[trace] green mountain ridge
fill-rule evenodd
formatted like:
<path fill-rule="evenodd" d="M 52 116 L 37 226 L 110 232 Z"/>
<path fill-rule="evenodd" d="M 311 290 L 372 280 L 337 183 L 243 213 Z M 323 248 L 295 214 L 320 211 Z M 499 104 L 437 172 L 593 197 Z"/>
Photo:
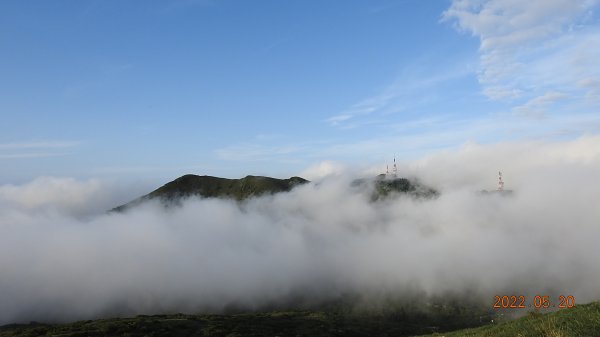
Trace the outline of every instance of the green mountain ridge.
<path fill-rule="evenodd" d="M 176 179 L 168 183 L 146 195 L 126 204 L 114 208 L 112 211 L 123 211 L 149 200 L 158 199 L 167 204 L 176 204 L 180 199 L 192 196 L 197 196 L 205 198 L 228 198 L 240 201 L 252 197 L 290 191 L 296 186 L 308 183 L 309 181 L 300 177 L 293 177 L 286 179 L 282 179 L 260 176 L 253 176 L 249 175 L 240 179 L 230 179 L 204 175 L 200 176 L 191 174 L 187 174 Z"/>
<path fill-rule="evenodd" d="M 309 183 L 306 179 L 296 176 L 286 179 L 280 179 L 263 176 L 253 176 L 249 175 L 240 179 L 230 179 L 204 175 L 203 176 L 188 174 L 176 179 L 149 193 L 126 204 L 113 208 L 112 212 L 122 212 L 138 205 L 146 201 L 158 199 L 165 205 L 176 205 L 184 198 L 195 196 L 206 198 L 223 198 L 241 201 L 254 197 L 291 191 L 295 187 Z M 371 196 L 372 202 L 399 193 L 406 194 L 417 197 L 435 197 L 439 195 L 436 190 L 409 179 L 405 178 L 389 177 L 385 175 L 380 175 L 373 179 L 357 179 L 352 182 L 352 186 L 357 187 L 374 188 Z"/>
<path fill-rule="evenodd" d="M 130 318 L 119 318 L 88 320 L 62 324 L 48 324 L 32 322 L 28 324 L 13 324 L 0 326 L 0 337 L 27 336 L 127 336 L 134 337 L 159 336 L 164 337 L 203 336 L 207 337 L 260 336 L 306 336 L 314 337 L 337 336 L 343 337 L 412 336 L 433 332 L 432 330 L 445 331 L 454 326 L 451 332 L 438 332 L 425 336 L 464 337 L 513 337 L 517 336 L 530 337 L 587 337 L 600 336 L 600 302 L 593 302 L 554 312 L 543 314 L 534 311 L 523 317 L 508 321 L 496 323 L 479 323 L 480 327 L 460 330 L 460 324 L 453 323 L 452 317 L 442 313 L 437 316 L 428 316 L 421 313 L 413 316 L 397 312 L 385 313 L 352 313 L 344 310 L 324 311 L 277 311 L 214 315 L 203 314 L 195 315 L 180 314 L 162 315 L 141 315 Z M 443 323 L 443 326 L 431 326 L 432 323 Z"/>
<path fill-rule="evenodd" d="M 593 302 L 588 304 L 578 305 L 574 307 L 544 314 L 534 311 L 529 312 L 526 316 L 516 319 L 483 326 L 475 328 L 459 330 L 446 333 L 436 333 L 426 336 L 451 337 L 512 337 L 516 336 L 527 337 L 589 337 L 600 336 L 600 302 Z"/>
<path fill-rule="evenodd" d="M 396 193 L 403 193 L 422 198 L 433 198 L 439 196 L 439 192 L 432 188 L 422 184 L 417 181 L 405 178 L 391 177 L 391 178 L 384 174 L 379 174 L 374 181 L 374 189 L 373 199 L 375 200 L 387 197 Z"/>

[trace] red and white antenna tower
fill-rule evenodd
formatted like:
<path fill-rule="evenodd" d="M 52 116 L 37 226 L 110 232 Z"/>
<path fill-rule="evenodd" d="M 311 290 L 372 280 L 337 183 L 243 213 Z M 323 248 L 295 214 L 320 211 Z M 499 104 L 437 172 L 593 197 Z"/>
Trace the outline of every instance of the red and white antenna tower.
<path fill-rule="evenodd" d="M 500 171 L 497 173 L 499 174 L 498 187 L 498 191 L 503 191 L 504 189 L 504 183 L 502 179 L 502 172 Z"/>

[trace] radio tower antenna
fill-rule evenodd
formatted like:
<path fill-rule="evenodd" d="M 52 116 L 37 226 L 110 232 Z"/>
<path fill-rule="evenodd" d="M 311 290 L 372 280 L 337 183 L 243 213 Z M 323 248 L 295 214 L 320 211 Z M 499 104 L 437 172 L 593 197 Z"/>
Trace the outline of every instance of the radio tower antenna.
<path fill-rule="evenodd" d="M 497 173 L 499 174 L 498 187 L 498 191 L 503 191 L 504 189 L 504 181 L 502 179 L 502 172 L 500 171 Z"/>
<path fill-rule="evenodd" d="M 395 155 L 394 154 L 393 170 L 394 179 L 397 175 L 397 167 L 395 157 Z"/>

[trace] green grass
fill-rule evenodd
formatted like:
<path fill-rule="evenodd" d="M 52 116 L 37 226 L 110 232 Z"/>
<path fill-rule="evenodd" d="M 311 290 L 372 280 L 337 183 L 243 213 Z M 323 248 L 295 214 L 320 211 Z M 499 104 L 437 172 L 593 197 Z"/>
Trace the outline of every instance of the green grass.
<path fill-rule="evenodd" d="M 384 311 L 379 313 L 336 310 L 322 311 L 279 311 L 222 315 L 186 315 L 182 314 L 145 316 L 81 321 L 67 324 L 46 324 L 36 323 L 0 326 L 0 337 L 15 336 L 128 336 L 132 337 L 157 336 L 173 337 L 196 336 L 217 336 L 224 337 L 247 336 L 342 336 L 347 337 L 370 336 L 413 336 L 436 331 L 447 331 L 466 326 L 477 325 L 478 312 L 454 308 L 448 310 L 428 313 L 422 312 Z M 475 328 L 444 333 L 434 333 L 425 336 L 468 337 L 501 336 L 522 337 L 545 337 L 600 336 L 600 301 L 548 314 L 530 313 L 521 318 L 501 323 L 495 323 Z"/>
<path fill-rule="evenodd" d="M 386 197 L 395 193 L 402 193 L 417 197 L 426 198 L 433 198 L 439 196 L 439 192 L 434 189 L 424 185 L 417 181 L 404 178 L 389 178 L 382 174 L 375 179 L 375 190 L 372 198 L 375 200 Z"/>
<path fill-rule="evenodd" d="M 600 302 L 595 302 L 589 304 L 579 305 L 569 309 L 563 309 L 554 313 L 540 314 L 535 312 L 531 312 L 525 316 L 511 321 L 493 324 L 477 328 L 457 331 L 449 333 L 427 335 L 431 336 L 460 337 L 509 337 L 577 337 L 600 336 Z"/>
<path fill-rule="evenodd" d="M 357 309 L 348 307 L 315 311 L 282 311 L 260 312 L 220 315 L 186 315 L 182 314 L 168 315 L 140 316 L 129 318 L 119 318 L 82 321 L 64 324 L 47 324 L 35 323 L 16 325 L 7 325 L 0 328 L 0 337 L 13 336 L 126 336 L 134 337 L 153 336 L 175 337 L 192 336 L 224 337 L 245 336 L 308 336 L 312 337 L 331 336 L 357 337 L 362 336 L 409 336 L 478 325 L 478 311 L 463 308 L 458 311 L 453 307 L 449 307 L 436 311 L 373 310 Z"/>
<path fill-rule="evenodd" d="M 144 201 L 157 198 L 167 203 L 176 203 L 182 198 L 193 196 L 197 196 L 205 198 L 226 198 L 240 201 L 252 197 L 267 194 L 272 194 L 289 191 L 296 186 L 309 182 L 301 177 L 292 177 L 288 179 L 278 179 L 269 177 L 255 176 L 249 176 L 239 179 L 231 179 L 209 176 L 200 176 L 189 174 L 178 178 L 168 183 L 146 195 L 139 198 L 127 204 L 116 207 L 111 211 L 123 211 L 139 204 Z"/>
<path fill-rule="evenodd" d="M 148 195 L 152 198 L 158 197 L 170 199 L 194 195 L 209 198 L 230 198 L 241 200 L 254 196 L 290 191 L 293 187 L 309 182 L 301 177 L 294 177 L 287 179 L 278 179 L 269 177 L 257 176 L 249 176 L 239 179 L 230 179 L 208 176 L 199 176 L 190 174 L 181 177 L 163 186 Z"/>
<path fill-rule="evenodd" d="M 291 191 L 295 187 L 310 182 L 300 177 L 293 177 L 286 179 L 281 179 L 259 176 L 249 176 L 239 179 L 231 179 L 209 176 L 200 176 L 189 174 L 178 178 L 149 193 L 126 204 L 113 208 L 112 212 L 122 212 L 146 201 L 154 199 L 161 200 L 166 206 L 178 205 L 182 198 L 193 196 L 205 198 L 220 198 L 241 201 L 258 196 Z M 418 182 L 404 178 L 392 178 L 385 175 L 379 175 L 374 180 L 366 179 L 358 179 L 353 182 L 352 186 L 369 186 L 373 183 L 372 201 L 374 201 L 398 194 L 407 194 L 415 197 L 428 198 L 437 197 L 439 192 Z"/>

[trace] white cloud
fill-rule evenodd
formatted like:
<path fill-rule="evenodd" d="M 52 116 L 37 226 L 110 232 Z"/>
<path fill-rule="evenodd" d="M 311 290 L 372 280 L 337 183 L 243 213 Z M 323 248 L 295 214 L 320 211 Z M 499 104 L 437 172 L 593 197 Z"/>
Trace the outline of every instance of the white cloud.
<path fill-rule="evenodd" d="M 63 156 L 68 154 L 66 153 L 60 153 L 54 152 L 50 153 L 44 152 L 46 153 L 34 152 L 28 152 L 26 153 L 18 153 L 0 154 L 0 159 L 9 159 L 30 158 L 39 158 L 50 157 Z"/>
<path fill-rule="evenodd" d="M 76 217 L 85 217 L 100 214 L 135 196 L 144 189 L 140 187 L 121 187 L 117 185 L 95 179 L 83 181 L 70 178 L 48 177 L 39 177 L 28 183 L 20 185 L 0 185 L 0 212 L 24 212 L 30 214 L 58 214 Z"/>
<path fill-rule="evenodd" d="M 250 161 L 273 160 L 286 160 L 290 158 L 288 156 L 306 151 L 306 147 L 302 145 L 289 145 L 284 144 L 278 145 L 265 145 L 257 143 L 239 143 L 214 150 L 219 159 L 235 161 Z"/>
<path fill-rule="evenodd" d="M 424 74 L 421 65 L 414 65 L 406 68 L 402 74 L 380 92 L 375 95 L 366 98 L 359 101 L 346 110 L 325 120 L 332 126 L 348 129 L 375 123 L 386 124 L 385 116 L 399 113 L 421 105 L 427 101 L 437 85 L 462 77 L 473 72 L 466 66 L 461 66 L 456 68 L 438 72 L 434 74 Z"/>
<path fill-rule="evenodd" d="M 491 86 L 484 88 L 483 93 L 488 97 L 494 100 L 513 99 L 520 97 L 524 91 L 518 89 L 507 86 L 498 85 L 496 86 Z"/>
<path fill-rule="evenodd" d="M 544 117 L 546 108 L 553 103 L 564 99 L 568 97 L 567 95 L 559 92 L 547 92 L 541 96 L 533 98 L 524 104 L 513 108 L 512 110 L 514 114 L 524 116 L 540 117 Z"/>
<path fill-rule="evenodd" d="M 0 159 L 38 158 L 61 156 L 67 155 L 69 153 L 64 152 L 64 149 L 72 148 L 80 145 L 80 142 L 72 141 L 31 141 L 27 142 L 12 142 L 0 143 Z M 63 152 L 58 152 L 56 151 L 63 148 Z"/>
<path fill-rule="evenodd" d="M 378 173 L 385 170 L 385 163 L 396 154 L 399 160 L 416 159 L 430 152 L 445 149 L 455 149 L 466 142 L 473 141 L 486 143 L 497 142 L 503 139 L 522 140 L 550 139 L 557 138 L 561 139 L 577 137 L 583 134 L 600 134 L 600 120 L 598 114 L 592 110 L 588 113 L 566 114 L 540 120 L 543 115 L 538 115 L 534 118 L 516 118 L 516 112 L 527 113 L 544 112 L 546 107 L 555 102 L 568 100 L 567 94 L 556 92 L 548 92 L 530 103 L 527 111 L 525 107 L 510 114 L 492 114 L 475 118 L 458 119 L 451 115 L 422 118 L 399 123 L 387 124 L 385 132 L 377 136 L 354 139 L 333 139 L 325 141 L 305 142 L 284 141 L 280 139 L 275 143 L 255 142 L 236 144 L 217 150 L 219 159 L 249 163 L 271 162 L 282 164 L 294 163 L 287 172 L 271 171 L 272 175 L 281 176 L 297 175 L 297 166 L 309 166 L 316 162 L 331 161 L 342 163 L 353 172 L 358 172 L 375 162 L 381 163 Z"/>
<path fill-rule="evenodd" d="M 499 169 L 506 172 L 507 187 L 518 189 L 530 185 L 529 178 L 537 181 L 551 170 L 557 167 L 576 167 L 590 169 L 596 165 L 600 164 L 600 136 L 587 135 L 568 141 L 547 141 L 533 140 L 514 142 L 505 142 L 486 145 L 471 142 L 467 143 L 457 150 L 448 150 L 429 155 L 420 159 L 403 163 L 400 169 L 407 174 L 418 176 L 444 190 L 450 190 L 467 187 L 471 189 L 484 188 L 494 188 L 496 173 Z M 589 177 L 577 177 L 566 171 L 564 176 L 558 177 L 565 184 L 569 182 L 585 184 L 585 179 L 593 179 Z M 544 189 L 555 189 L 553 183 L 550 179 Z M 437 167 L 438 170 L 423 169 Z"/>
<path fill-rule="evenodd" d="M 342 164 L 331 161 L 322 161 L 307 168 L 300 173 L 300 176 L 311 181 L 318 180 L 328 177 L 336 175 L 340 175 L 346 171 Z"/>
<path fill-rule="evenodd" d="M 573 100 L 581 98 L 595 96 L 596 89 L 581 84 L 600 80 L 600 66 L 597 62 L 600 56 L 600 30 L 590 18 L 599 1 L 593 0 L 455 0 L 442 16 L 442 21 L 454 20 L 459 30 L 469 32 L 480 39 L 480 65 L 479 80 L 483 87 L 483 93 L 492 100 L 507 100 L 521 106 L 526 105 L 549 92 L 564 92 Z M 549 101 L 545 108 L 552 107 Z"/>
<path fill-rule="evenodd" d="M 65 141 L 33 141 L 29 142 L 16 142 L 0 143 L 0 150 L 25 149 L 45 149 L 68 148 L 78 146 L 81 142 Z"/>
<path fill-rule="evenodd" d="M 93 181 L 79 182 L 68 179 L 42 179 L 22 186 L 0 187 L 0 279 L 0 323 L 84 319 L 110 316 L 175 312 L 221 311 L 230 304 L 243 308 L 258 309 L 266 305 L 284 305 L 301 297 L 314 302 L 333 300 L 350 293 L 374 300 L 373 294 L 402 296 L 410 285 L 418 284 L 422 301 L 429 295 L 459 294 L 468 290 L 469 300 L 487 302 L 497 293 L 519 293 L 529 297 L 539 293 L 573 295 L 579 303 L 600 299 L 600 266 L 597 260 L 600 210 L 594 202 L 600 189 L 600 137 L 589 136 L 566 142 L 520 142 L 489 145 L 469 144 L 459 150 L 434 154 L 425 159 L 402 164 L 401 175 L 412 173 L 443 192 L 437 200 L 414 200 L 404 197 L 377 203 L 370 202 L 370 191 L 351 187 L 352 177 L 336 177 L 300 187 L 288 193 L 254 199 L 240 205 L 231 201 L 188 199 L 181 207 L 166 211 L 152 202 L 125 213 L 100 215 L 83 221 L 72 218 L 72 207 L 82 203 L 93 209 L 103 188 Z M 513 198 L 482 197 L 474 193 L 483 188 L 494 188 L 498 169 L 505 173 L 506 187 L 515 190 Z M 61 209 L 65 212 L 50 212 L 46 209 Z"/>
<path fill-rule="evenodd" d="M 523 47 L 525 43 L 536 41 L 559 33 L 576 23 L 579 17 L 591 9 L 597 4 L 597 0 L 533 0 L 529 1 L 513 0 L 455 0 L 447 11 L 443 12 L 443 20 L 455 19 L 459 29 L 469 32 L 481 39 L 481 49 L 485 52 L 500 51 L 506 48 Z"/>
<path fill-rule="evenodd" d="M 348 120 L 348 119 L 352 118 L 352 115 L 348 114 L 341 114 L 328 118 L 326 121 L 330 123 L 331 125 L 335 126 L 339 124 L 344 121 Z"/>

